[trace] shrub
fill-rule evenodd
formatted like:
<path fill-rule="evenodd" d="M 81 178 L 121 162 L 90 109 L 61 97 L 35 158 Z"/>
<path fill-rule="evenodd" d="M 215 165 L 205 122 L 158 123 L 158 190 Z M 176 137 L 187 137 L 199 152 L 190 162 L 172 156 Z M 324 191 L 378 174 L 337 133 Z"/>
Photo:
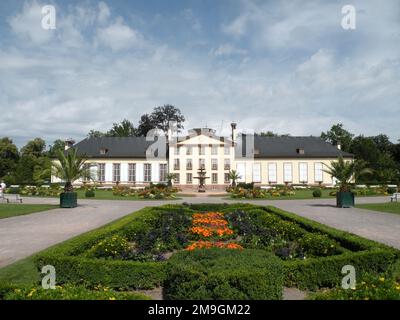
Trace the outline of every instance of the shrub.
<path fill-rule="evenodd" d="M 91 189 L 87 190 L 86 189 L 85 196 L 85 197 L 90 198 L 96 197 L 95 196 L 95 191 Z"/>
<path fill-rule="evenodd" d="M 131 247 L 126 239 L 118 235 L 113 236 L 102 240 L 91 248 L 87 253 L 87 257 L 104 258 L 124 259 L 128 257 L 131 251 Z"/>
<path fill-rule="evenodd" d="M 307 233 L 299 240 L 299 244 L 303 250 L 306 256 L 313 257 L 318 257 L 329 256 L 337 253 L 339 246 L 337 242 L 329 238 L 327 235 L 311 233 Z"/>
<path fill-rule="evenodd" d="M 252 183 L 247 183 L 241 182 L 237 184 L 237 188 L 241 188 L 245 189 L 250 190 L 254 189 L 254 185 L 253 181 Z"/>
<path fill-rule="evenodd" d="M 47 290 L 40 287 L 9 287 L 0 293 L 0 300 L 148 300 L 151 298 L 139 293 L 124 293 L 111 290 L 105 287 L 101 287 L 96 290 L 89 290 L 81 286 L 65 285 L 67 286 L 56 286 L 56 289 Z"/>
<path fill-rule="evenodd" d="M 164 290 L 166 299 L 198 300 L 211 299 L 257 299 L 262 300 L 281 299 L 283 282 L 281 261 L 271 254 L 261 250 L 245 250 L 241 251 L 235 250 L 212 248 L 214 249 L 204 249 L 192 251 L 186 251 L 177 253 L 169 260 L 167 268 L 167 279 L 165 282 Z"/>
<path fill-rule="evenodd" d="M 311 295 L 309 298 L 313 300 L 400 300 L 400 282 L 396 282 L 396 280 L 386 274 L 383 274 L 378 276 L 369 274 L 364 274 L 356 283 L 356 290 L 348 289 L 344 289 L 340 287 Z"/>
<path fill-rule="evenodd" d="M 320 198 L 322 196 L 322 192 L 321 189 L 315 189 L 312 194 L 313 194 L 313 197 L 316 198 Z"/>
<path fill-rule="evenodd" d="M 390 186 L 387 190 L 387 193 L 391 195 L 392 194 L 397 192 L 397 188 L 391 187 Z"/>

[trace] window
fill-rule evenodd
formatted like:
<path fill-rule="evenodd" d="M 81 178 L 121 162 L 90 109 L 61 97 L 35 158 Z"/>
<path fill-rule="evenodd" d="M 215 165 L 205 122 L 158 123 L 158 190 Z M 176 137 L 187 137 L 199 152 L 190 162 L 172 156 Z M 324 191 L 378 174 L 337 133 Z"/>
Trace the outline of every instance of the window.
<path fill-rule="evenodd" d="M 253 182 L 259 183 L 260 181 L 261 183 L 261 164 L 259 163 L 254 163 L 253 166 Z"/>
<path fill-rule="evenodd" d="M 85 163 L 83 166 L 83 167 L 85 171 L 85 176 L 81 179 L 85 182 L 89 182 L 90 180 L 90 178 L 89 178 L 91 174 L 91 165 L 89 163 Z"/>
<path fill-rule="evenodd" d="M 231 167 L 230 163 L 230 159 L 224 159 L 224 170 L 230 170 Z"/>
<path fill-rule="evenodd" d="M 225 173 L 224 176 L 224 183 L 228 183 L 229 185 L 230 182 L 229 173 Z"/>
<path fill-rule="evenodd" d="M 239 177 L 238 181 L 241 182 L 245 182 L 246 180 L 246 164 L 244 163 L 237 163 L 236 168 L 237 174 L 238 172 Z"/>
<path fill-rule="evenodd" d="M 297 154 L 304 155 L 305 153 L 305 152 L 304 148 L 297 148 L 296 150 Z"/>
<path fill-rule="evenodd" d="M 230 155 L 230 151 L 231 147 L 227 145 L 225 146 L 224 147 L 224 155 Z"/>
<path fill-rule="evenodd" d="M 99 163 L 97 166 L 97 171 L 98 181 L 101 182 L 105 182 L 105 163 Z"/>
<path fill-rule="evenodd" d="M 211 150 L 211 154 L 214 155 L 218 155 L 218 147 L 220 146 L 216 145 L 212 145 Z"/>
<path fill-rule="evenodd" d="M 213 184 L 217 184 L 218 182 L 218 174 L 216 173 L 212 173 L 212 182 Z"/>
<path fill-rule="evenodd" d="M 277 167 L 276 163 L 269 163 L 268 166 L 268 180 L 270 184 L 273 183 L 277 183 Z"/>
<path fill-rule="evenodd" d="M 181 147 L 180 146 L 176 146 L 174 150 L 174 155 L 180 155 L 180 149 Z"/>
<path fill-rule="evenodd" d="M 179 170 L 180 168 L 180 159 L 174 159 L 174 170 Z"/>
<path fill-rule="evenodd" d="M 174 178 L 174 182 L 175 184 L 179 184 L 180 182 L 180 174 L 179 173 L 175 173 Z"/>
<path fill-rule="evenodd" d="M 314 178 L 315 182 L 323 182 L 323 163 L 315 163 L 314 166 Z"/>
<path fill-rule="evenodd" d="M 307 183 L 308 181 L 308 164 L 306 163 L 299 163 L 299 182 L 302 183 Z"/>
<path fill-rule="evenodd" d="M 151 171 L 152 171 L 151 164 L 147 163 L 145 163 L 144 166 L 144 182 L 151 182 L 152 178 Z"/>
<path fill-rule="evenodd" d="M 160 164 L 159 167 L 159 181 L 162 182 L 166 182 L 167 180 L 167 164 Z"/>
<path fill-rule="evenodd" d="M 192 173 L 187 173 L 186 176 L 186 183 L 188 184 L 192 184 Z"/>
<path fill-rule="evenodd" d="M 284 182 L 292 182 L 292 164 L 290 163 L 284 163 Z"/>
<path fill-rule="evenodd" d="M 113 182 L 120 182 L 120 177 L 121 179 L 120 172 L 120 164 L 118 164 L 114 163 L 113 166 Z"/>
<path fill-rule="evenodd" d="M 192 167 L 192 159 L 187 159 L 186 162 L 186 170 L 190 170 L 194 169 Z"/>
<path fill-rule="evenodd" d="M 199 159 L 199 169 L 203 168 L 204 170 L 205 168 L 205 159 Z"/>
<path fill-rule="evenodd" d="M 193 151 L 193 147 L 189 146 L 187 147 L 186 148 L 186 155 L 192 155 Z"/>
<path fill-rule="evenodd" d="M 199 154 L 200 155 L 205 155 L 206 147 L 202 145 L 200 145 L 198 146 Z"/>
<path fill-rule="evenodd" d="M 212 170 L 218 170 L 218 159 L 211 159 L 212 166 Z"/>
<path fill-rule="evenodd" d="M 103 155 L 107 154 L 108 150 L 109 149 L 103 148 L 101 149 L 100 150 L 100 154 Z"/>
<path fill-rule="evenodd" d="M 128 182 L 135 183 L 136 181 L 136 164 L 134 163 L 129 163 L 128 166 Z"/>

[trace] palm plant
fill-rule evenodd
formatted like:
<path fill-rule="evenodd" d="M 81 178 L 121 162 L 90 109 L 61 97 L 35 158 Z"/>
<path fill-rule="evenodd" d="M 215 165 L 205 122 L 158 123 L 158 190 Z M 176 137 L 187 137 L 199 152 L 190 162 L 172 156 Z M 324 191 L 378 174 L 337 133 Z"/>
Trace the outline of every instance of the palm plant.
<path fill-rule="evenodd" d="M 322 170 L 327 173 L 338 181 L 339 185 L 339 192 L 347 192 L 351 191 L 351 187 L 352 183 L 358 179 L 361 175 L 372 173 L 371 169 L 365 167 L 365 162 L 357 161 L 345 161 L 342 157 L 338 157 L 338 161 L 332 162 L 326 169 Z"/>
<path fill-rule="evenodd" d="M 229 179 L 232 180 L 232 184 L 231 182 L 232 187 L 236 187 L 236 181 L 239 179 L 241 179 L 241 177 L 237 171 L 235 170 L 230 170 L 228 174 Z"/>
<path fill-rule="evenodd" d="M 177 174 L 175 173 L 168 173 L 166 177 L 167 179 L 167 183 L 168 187 L 172 187 L 172 180 L 174 180 L 177 176 Z"/>
<path fill-rule="evenodd" d="M 72 148 L 65 152 L 60 150 L 57 155 L 58 162 L 53 162 L 52 167 L 52 174 L 56 177 L 60 179 L 65 182 L 64 191 L 67 192 L 73 192 L 73 182 L 77 180 L 82 178 L 86 180 L 94 180 L 91 174 L 90 167 L 86 163 L 87 159 L 83 156 L 77 155 L 77 149 Z"/>

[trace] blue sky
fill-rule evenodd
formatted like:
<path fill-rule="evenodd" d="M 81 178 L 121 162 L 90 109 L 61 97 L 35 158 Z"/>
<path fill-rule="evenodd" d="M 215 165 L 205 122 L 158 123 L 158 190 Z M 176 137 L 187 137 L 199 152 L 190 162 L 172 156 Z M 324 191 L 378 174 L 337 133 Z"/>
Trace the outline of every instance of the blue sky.
<path fill-rule="evenodd" d="M 58 138 L 83 138 L 90 129 L 107 130 L 112 123 L 127 118 L 136 123 L 142 114 L 149 112 L 156 106 L 169 103 L 179 107 L 187 118 L 186 128 L 204 126 L 227 130 L 230 121 L 237 121 L 242 129 L 268 130 L 295 135 L 317 135 L 339 121 L 354 133 L 372 135 L 386 132 L 394 142 L 400 138 L 400 2 L 396 0 L 304 1 L 211 0 L 139 1 L 118 0 L 112 1 L 2 0 L 0 4 L 0 103 L 2 136 L 10 136 L 19 144 L 39 135 L 50 142 Z M 48 4 L 55 5 L 57 14 L 56 30 L 41 29 L 41 8 Z M 341 26 L 341 7 L 351 3 L 356 9 L 356 30 L 344 30 Z"/>

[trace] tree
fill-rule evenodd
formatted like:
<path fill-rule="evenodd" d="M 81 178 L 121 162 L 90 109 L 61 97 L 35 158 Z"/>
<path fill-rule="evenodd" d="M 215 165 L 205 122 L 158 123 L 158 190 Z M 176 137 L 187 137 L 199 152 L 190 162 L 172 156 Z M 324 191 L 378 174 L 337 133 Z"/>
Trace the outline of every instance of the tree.
<path fill-rule="evenodd" d="M 19 155 L 18 150 L 16 146 L 10 138 L 6 137 L 0 139 L 0 178 L 9 177 L 13 174 L 17 165 L 19 159 Z"/>
<path fill-rule="evenodd" d="M 137 132 L 137 130 L 129 120 L 125 119 L 120 123 L 114 123 L 112 128 L 108 131 L 106 135 L 110 137 L 131 137 L 136 136 Z"/>
<path fill-rule="evenodd" d="M 59 150 L 63 151 L 65 148 L 65 143 L 63 140 L 59 139 L 58 139 L 54 141 L 52 145 L 49 146 L 48 156 L 51 158 L 55 158 L 57 155 Z"/>
<path fill-rule="evenodd" d="M 87 138 L 96 138 L 105 137 L 106 135 L 107 134 L 100 131 L 94 130 L 90 130 L 88 134 L 87 133 Z"/>
<path fill-rule="evenodd" d="M 272 131 L 268 131 L 264 132 L 256 133 L 256 135 L 264 137 L 288 137 L 291 135 L 289 134 L 279 134 L 275 133 Z"/>
<path fill-rule="evenodd" d="M 35 157 L 39 157 L 44 156 L 44 155 L 46 148 L 46 144 L 44 140 L 40 138 L 35 138 L 34 140 L 28 141 L 28 142 L 21 150 L 21 155 L 23 156 L 27 155 L 31 155 Z"/>
<path fill-rule="evenodd" d="M 138 136 L 146 136 L 149 131 L 156 128 L 156 126 L 150 115 L 146 114 L 143 114 L 140 119 L 137 131 Z"/>
<path fill-rule="evenodd" d="M 67 152 L 59 151 L 57 157 L 58 162 L 52 162 L 52 172 L 54 176 L 60 179 L 65 182 L 64 191 L 67 192 L 73 192 L 73 182 L 81 178 L 89 180 L 95 180 L 91 173 L 90 166 L 86 165 L 87 159 L 84 157 L 77 154 L 78 150 L 74 148 L 70 148 Z"/>
<path fill-rule="evenodd" d="M 232 180 L 231 186 L 234 187 L 236 187 L 236 181 L 239 179 L 241 179 L 241 177 L 237 171 L 235 170 L 230 170 L 228 174 L 229 179 Z"/>
<path fill-rule="evenodd" d="M 352 134 L 348 131 L 343 128 L 343 124 L 342 123 L 338 123 L 338 124 L 332 126 L 330 130 L 326 132 L 322 132 L 320 137 L 325 141 L 326 141 L 334 145 L 336 145 L 340 144 L 342 148 L 343 151 L 349 152 L 350 150 L 351 145 L 352 141 L 354 135 Z"/>
<path fill-rule="evenodd" d="M 155 128 L 161 130 L 167 135 L 169 127 L 169 123 L 172 122 L 176 123 L 176 127 L 178 130 L 183 129 L 183 122 L 185 121 L 185 117 L 181 113 L 179 109 L 171 105 L 167 104 L 167 105 L 156 107 L 152 113 L 151 112 L 150 118 Z"/>
<path fill-rule="evenodd" d="M 332 161 L 330 165 L 326 169 L 322 170 L 327 173 L 338 181 L 339 185 L 339 192 L 347 192 L 351 191 L 352 180 L 357 180 L 359 176 L 367 174 L 372 173 L 371 169 L 364 167 L 364 163 L 355 161 L 346 161 L 341 157 L 339 157 L 338 161 Z"/>

